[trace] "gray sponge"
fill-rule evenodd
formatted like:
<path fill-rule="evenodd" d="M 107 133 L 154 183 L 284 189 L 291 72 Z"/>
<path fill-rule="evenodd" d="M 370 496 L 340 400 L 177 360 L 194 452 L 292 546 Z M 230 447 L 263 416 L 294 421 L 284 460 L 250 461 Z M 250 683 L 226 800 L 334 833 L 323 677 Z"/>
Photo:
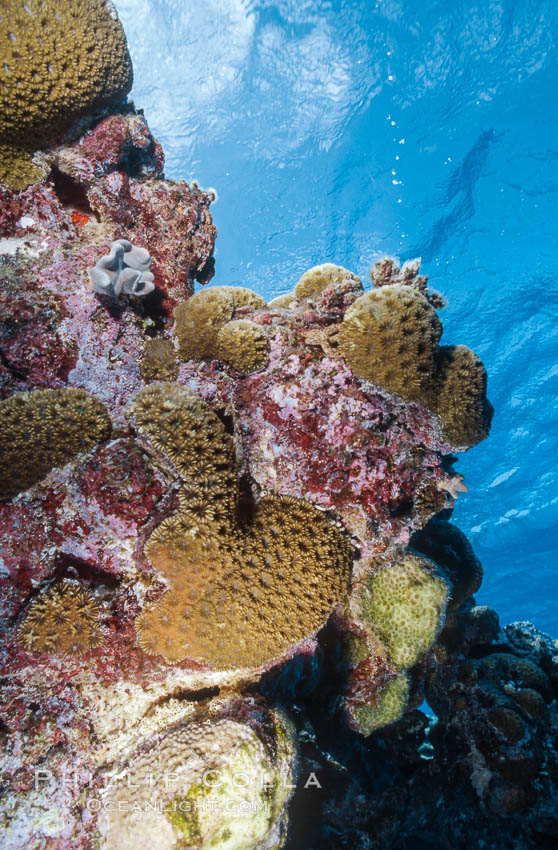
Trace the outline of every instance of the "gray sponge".
<path fill-rule="evenodd" d="M 129 295 L 138 296 L 145 296 L 154 290 L 154 275 L 149 271 L 151 264 L 151 257 L 146 249 L 132 245 L 128 240 L 120 239 L 112 243 L 109 253 L 98 261 L 95 266 L 88 270 L 94 292 L 118 298 L 122 292 Z"/>

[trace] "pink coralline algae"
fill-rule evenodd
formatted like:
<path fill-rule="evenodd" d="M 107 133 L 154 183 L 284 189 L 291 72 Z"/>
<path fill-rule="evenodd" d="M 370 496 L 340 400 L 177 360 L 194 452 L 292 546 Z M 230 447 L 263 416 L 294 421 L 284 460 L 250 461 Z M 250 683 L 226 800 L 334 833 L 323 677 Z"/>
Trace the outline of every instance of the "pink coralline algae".
<path fill-rule="evenodd" d="M 388 538 L 393 543 L 407 542 L 412 526 L 413 495 L 420 485 L 441 475 L 440 450 L 444 445 L 432 415 L 417 405 L 405 405 L 372 387 L 365 389 L 340 360 L 321 355 L 316 348 L 302 345 L 298 353 L 289 353 L 290 342 L 280 333 L 272 339 L 270 361 L 266 370 L 241 382 L 232 396 L 238 429 L 254 480 L 263 488 L 308 499 L 325 509 L 336 511 L 349 529 L 359 540 L 363 555 L 383 548 Z"/>
<path fill-rule="evenodd" d="M 123 238 L 151 251 L 160 300 L 169 310 L 176 300 L 191 294 L 194 280 L 206 283 L 212 276 L 212 255 L 216 231 L 208 211 L 213 196 L 185 183 L 172 183 L 163 179 L 163 155 L 160 147 L 152 136 L 142 115 L 129 110 L 122 114 L 112 114 L 100 121 L 74 143 L 51 148 L 43 154 L 51 170 L 46 183 L 31 186 L 19 192 L 0 185 L 0 233 L 8 242 L 5 247 L 12 251 L 25 245 L 35 253 L 51 252 L 58 241 L 76 247 L 84 243 L 94 245 L 93 264 L 107 251 L 112 241 Z"/>

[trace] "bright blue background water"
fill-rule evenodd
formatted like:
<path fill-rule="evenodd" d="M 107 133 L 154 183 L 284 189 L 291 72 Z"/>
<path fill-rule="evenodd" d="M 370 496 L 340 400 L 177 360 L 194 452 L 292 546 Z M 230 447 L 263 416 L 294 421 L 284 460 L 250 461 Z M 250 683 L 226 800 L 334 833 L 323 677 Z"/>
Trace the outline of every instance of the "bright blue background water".
<path fill-rule="evenodd" d="M 497 410 L 490 438 L 458 461 L 470 487 L 453 516 L 469 535 L 486 569 L 479 601 L 497 606 L 503 621 L 530 618 L 541 628 L 558 635 L 556 542 L 558 523 L 557 323 L 558 291 L 557 213 L 558 199 L 558 6 L 551 0 L 385 0 L 249 2 L 239 0 L 115 0 L 128 37 L 135 73 L 134 97 L 166 151 L 166 175 L 218 188 L 219 200 L 212 210 L 219 229 L 216 284 L 245 284 L 269 298 L 291 289 L 303 270 L 326 259 L 348 267 L 366 279 L 371 261 L 385 253 L 405 259 L 420 255 L 432 284 L 450 298 L 443 315 L 445 343 L 465 343 L 481 354 L 489 373 L 489 395 Z"/>

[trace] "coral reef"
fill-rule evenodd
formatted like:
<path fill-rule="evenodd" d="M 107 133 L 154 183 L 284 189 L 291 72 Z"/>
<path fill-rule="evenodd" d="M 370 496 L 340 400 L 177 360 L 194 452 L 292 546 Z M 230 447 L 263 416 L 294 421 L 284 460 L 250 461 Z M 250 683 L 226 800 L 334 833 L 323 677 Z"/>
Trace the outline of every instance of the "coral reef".
<path fill-rule="evenodd" d="M 16 394 L 0 402 L 0 497 L 12 496 L 40 481 L 54 466 L 62 466 L 75 457 L 79 452 L 86 451 L 108 438 L 111 428 L 110 419 L 103 404 L 83 390 L 74 387 L 54 390 L 48 389 Z"/>
<path fill-rule="evenodd" d="M 166 727 L 163 731 L 146 739 L 118 768 L 119 781 L 104 795 L 103 810 L 98 823 L 100 847 L 106 850 L 130 850 L 147 841 L 152 850 L 170 850 L 184 846 L 206 849 L 216 847 L 226 850 L 250 850 L 257 847 L 281 846 L 286 829 L 285 805 L 291 793 L 295 767 L 296 739 L 290 722 L 282 712 L 268 710 L 264 704 L 214 700 L 195 716 Z"/>
<path fill-rule="evenodd" d="M 42 0 L 10 0 L 3 6 L 0 22 L 0 45 L 2 50 L 0 64 L 0 145 L 1 159 L 0 180 L 19 190 L 41 179 L 45 171 L 31 160 L 32 152 L 55 140 L 63 129 L 77 118 L 111 102 L 125 97 L 132 85 L 132 68 L 123 30 L 111 4 L 103 0 L 76 0 L 53 3 Z"/>
<path fill-rule="evenodd" d="M 170 459 L 187 484 L 180 494 L 181 509 L 155 530 L 147 543 L 145 553 L 152 567 L 168 581 L 170 589 L 162 598 L 145 609 L 136 622 L 141 647 L 149 654 L 158 654 L 172 662 L 193 659 L 224 669 L 240 666 L 258 666 L 279 656 L 323 626 L 334 606 L 347 593 L 352 550 L 342 534 L 308 503 L 288 497 L 265 497 L 244 514 L 237 509 L 238 485 L 232 439 L 217 416 L 196 396 L 178 385 L 156 382 L 138 393 L 131 410 L 138 431 Z M 290 616 L 295 605 L 298 617 Z"/>
<path fill-rule="evenodd" d="M 158 380 L 161 381 L 174 381 L 178 376 L 178 364 L 172 341 L 167 339 L 159 338 L 148 339 L 145 343 L 139 369 L 142 380 L 147 383 Z"/>
<path fill-rule="evenodd" d="M 210 290 L 198 292 L 186 302 L 182 302 L 174 311 L 175 323 L 174 331 L 177 337 L 179 354 L 185 360 L 221 359 L 244 375 L 264 368 L 268 358 L 268 338 L 262 327 L 249 320 L 235 317 L 266 307 L 264 299 L 249 290 L 233 287 L 217 287 Z"/>
<path fill-rule="evenodd" d="M 33 265 L 35 286 L 44 293 L 45 288 L 59 296 L 75 296 L 70 315 L 83 300 L 80 294 L 88 283 L 86 269 L 93 266 L 115 240 L 124 238 L 134 245 L 148 246 L 152 261 L 151 271 L 157 280 L 157 291 L 144 299 L 144 310 L 167 316 L 178 301 L 193 293 L 194 280 L 206 283 L 213 274 L 212 254 L 216 232 L 208 210 L 213 197 L 194 186 L 162 180 L 164 158 L 161 148 L 151 134 L 143 116 L 127 106 L 123 112 L 103 117 L 74 142 L 54 146 L 40 154 L 49 175 L 47 181 L 18 192 L 0 184 L 0 238 L 7 240 L 5 246 L 12 255 L 18 251 L 20 267 L 24 256 Z M 93 310 L 98 306 L 98 300 L 90 299 Z M 98 322 L 104 314 L 95 314 Z"/>
<path fill-rule="evenodd" d="M 81 654 L 98 646 L 102 641 L 102 635 L 99 626 L 99 606 L 89 592 L 77 585 L 67 582 L 63 582 L 42 593 L 32 601 L 24 621 L 19 630 L 19 639 L 26 649 L 32 651 Z"/>
<path fill-rule="evenodd" d="M 147 250 L 133 245 L 125 239 L 119 239 L 112 243 L 108 254 L 98 260 L 94 267 L 88 270 L 93 290 L 98 293 L 118 298 L 122 292 L 129 295 L 145 296 L 154 290 L 154 276 L 149 270 L 151 263 L 151 258 Z"/>
<path fill-rule="evenodd" d="M 125 45 L 116 69 L 109 34 L 122 32 L 108 5 L 99 1 L 71 5 L 82 17 L 58 52 L 60 63 L 78 55 L 65 82 L 82 73 L 84 52 L 93 52 L 85 89 L 34 116 L 36 101 L 19 124 L 7 111 L 0 126 L 0 146 L 45 178 L 23 189 L 0 185 L 0 329 L 1 451 L 0 557 L 2 786 L 0 812 L 6 849 L 119 847 L 276 848 L 490 846 L 499 850 L 550 847 L 556 835 L 558 644 L 524 623 L 501 630 L 496 612 L 474 604 L 483 571 L 469 543 L 448 519 L 455 499 L 467 491 L 454 456 L 487 435 L 491 417 L 482 362 L 465 346 L 440 347 L 442 297 L 430 291 L 417 259 L 402 265 L 387 257 L 373 267 L 371 292 L 349 271 L 329 262 L 307 271 L 289 293 L 271 302 L 240 286 L 193 291 L 212 277 L 215 230 L 209 211 L 215 193 L 163 178 L 163 153 L 139 111 L 114 101 L 127 91 Z M 68 32 L 66 8 L 10 4 L 1 24 L 5 49 L 16 50 L 24 22 L 45 28 L 47 52 L 55 30 Z M 108 37 L 88 24 L 93 9 L 111 17 Z M 265 774 L 265 786 L 237 781 L 244 774 Z M 430 721 L 419 709 L 425 696 L 439 718 Z M 115 69 L 98 89 L 103 61 Z M 155 789 L 141 780 L 164 773 Z M 297 792 L 290 798 L 300 753 Z M 58 63 L 47 85 L 59 83 Z M 64 138 L 57 134 L 81 116 Z"/>
<path fill-rule="evenodd" d="M 490 609 L 472 607 L 460 617 L 461 637 L 459 647 L 446 654 L 427 690 L 428 699 L 440 718 L 437 734 L 442 740 L 450 738 L 460 751 L 459 759 L 468 770 L 471 782 L 480 802 L 499 817 L 520 816 L 530 819 L 547 796 L 547 805 L 557 793 L 552 788 L 556 772 L 548 767 L 557 741 L 557 731 L 552 708 L 556 690 L 552 659 L 557 651 L 556 642 L 537 632 L 528 624 L 515 624 L 501 632 L 495 612 Z M 453 734 L 458 727 L 459 737 Z"/>

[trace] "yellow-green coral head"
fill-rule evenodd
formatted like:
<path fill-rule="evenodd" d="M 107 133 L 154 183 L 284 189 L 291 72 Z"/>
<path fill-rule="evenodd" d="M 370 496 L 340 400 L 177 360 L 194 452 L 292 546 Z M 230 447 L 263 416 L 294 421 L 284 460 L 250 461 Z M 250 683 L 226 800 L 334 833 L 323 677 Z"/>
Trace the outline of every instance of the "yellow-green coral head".
<path fill-rule="evenodd" d="M 390 663 L 398 671 L 404 670 L 415 664 L 421 655 L 433 645 L 443 625 L 450 587 L 433 562 L 417 554 L 408 552 L 396 562 L 379 566 L 377 572 L 366 579 L 361 592 L 359 616 L 364 627 L 373 631 L 385 645 Z"/>
<path fill-rule="evenodd" d="M 409 678 L 407 674 L 402 673 L 389 678 L 369 701 L 355 705 L 350 708 L 351 720 L 361 734 L 368 736 L 378 729 L 396 722 L 403 715 L 408 702 L 410 690 Z"/>
<path fill-rule="evenodd" d="M 126 95 L 132 86 L 132 67 L 123 30 L 113 5 L 106 0 L 5 0 L 0 8 L 0 148 L 3 155 L 0 170 L 0 180 L 19 190 L 41 178 L 42 173 L 31 160 L 32 152 L 52 142 L 61 131 L 77 118 Z"/>
<path fill-rule="evenodd" d="M 154 735 L 143 739 L 127 759 L 116 766 L 115 774 L 123 779 L 116 779 L 108 790 L 97 824 L 102 850 L 134 850 L 139 847 L 160 850 L 251 850 L 255 848 L 278 848 L 283 846 L 286 829 L 286 806 L 296 774 L 296 732 L 287 716 L 278 710 L 271 710 L 251 699 L 230 708 L 220 708 L 216 700 L 200 708 L 195 719 L 170 725 Z"/>

